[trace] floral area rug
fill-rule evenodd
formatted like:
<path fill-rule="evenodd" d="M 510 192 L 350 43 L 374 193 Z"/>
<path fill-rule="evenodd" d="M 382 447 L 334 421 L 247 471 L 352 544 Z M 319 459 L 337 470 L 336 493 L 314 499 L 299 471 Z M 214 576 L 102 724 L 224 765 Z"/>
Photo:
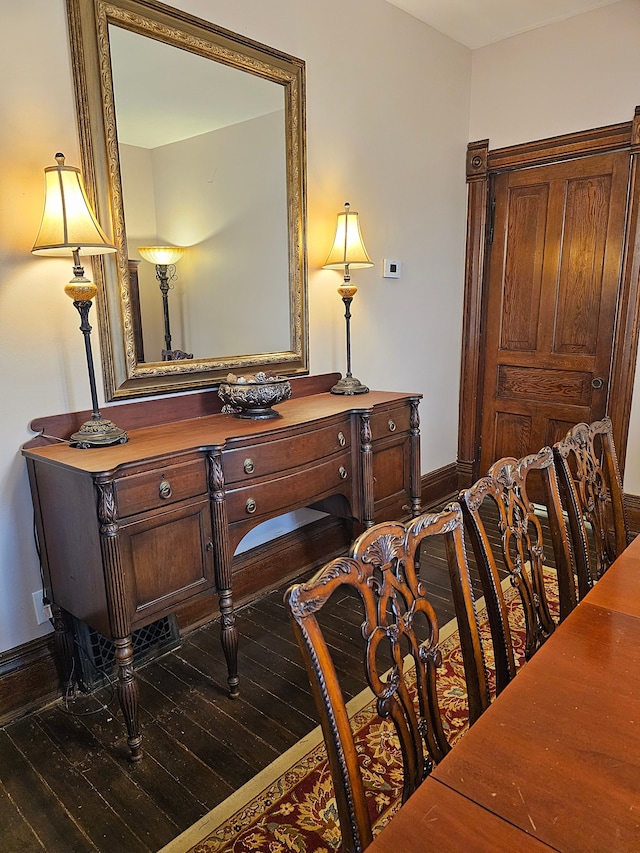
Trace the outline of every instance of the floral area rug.
<path fill-rule="evenodd" d="M 341 833 L 327 758 L 321 731 L 318 727 L 230 797 L 162 849 L 161 853 L 331 853 L 340 849 Z M 402 767 L 400 748 L 391 722 L 378 718 L 372 693 L 367 689 L 347 704 L 356 739 L 365 785 L 377 794 L 369 798 L 372 821 L 377 833 L 400 806 Z M 453 620 L 439 631 L 443 665 L 438 672 L 438 690 L 446 734 L 452 744 L 467 728 L 467 705 L 462 656 L 456 624 Z M 507 600 L 517 659 L 523 659 L 524 617 L 516 590 L 509 586 L 505 594 Z M 491 683 L 493 666 L 490 637 L 485 612 L 479 613 L 483 643 Z M 554 573 L 545 569 L 546 579 L 552 587 Z M 550 605 L 555 611 L 556 593 L 551 595 Z"/>

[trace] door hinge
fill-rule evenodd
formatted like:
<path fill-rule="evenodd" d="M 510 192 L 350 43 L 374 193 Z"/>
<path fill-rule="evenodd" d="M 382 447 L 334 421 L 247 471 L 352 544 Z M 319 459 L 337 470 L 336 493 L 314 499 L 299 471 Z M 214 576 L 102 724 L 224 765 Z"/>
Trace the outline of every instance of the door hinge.
<path fill-rule="evenodd" d="M 496 199 L 494 195 L 490 202 L 489 218 L 488 225 L 487 240 L 489 244 L 493 244 L 494 235 L 495 217 L 496 203 Z"/>

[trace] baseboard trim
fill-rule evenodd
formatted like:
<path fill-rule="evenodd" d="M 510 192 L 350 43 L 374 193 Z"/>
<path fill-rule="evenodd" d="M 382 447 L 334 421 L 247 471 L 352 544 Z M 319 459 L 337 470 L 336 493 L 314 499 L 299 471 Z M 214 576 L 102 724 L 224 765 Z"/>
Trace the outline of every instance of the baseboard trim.
<path fill-rule="evenodd" d="M 449 498 L 453 499 L 457 496 L 458 490 L 458 465 L 454 462 L 423 475 L 421 479 L 421 498 L 423 507 L 428 508 Z"/>
<path fill-rule="evenodd" d="M 53 650 L 53 636 L 50 634 L 26 643 L 0 654 L 0 725 L 42 707 L 57 698 L 60 694 L 58 675 Z"/>
<path fill-rule="evenodd" d="M 353 537 L 359 530 L 351 521 L 333 516 L 328 516 L 243 553 L 233 560 L 234 602 L 239 607 L 256 597 L 301 574 L 319 567 L 328 560 L 346 551 Z M 0 654 L 0 726 L 42 707 L 55 699 L 60 695 L 53 645 L 53 635 L 49 634 Z M 427 509 L 457 494 L 457 465 L 453 463 L 421 476 L 421 498 L 423 507 Z M 203 599 L 184 605 L 175 612 L 181 632 L 186 632 L 202 625 L 219 615 L 216 599 Z M 399 505 L 394 511 L 400 516 L 402 509 Z M 283 555 L 287 566 L 283 570 Z M 640 498 L 637 498 L 640 516 Z"/>

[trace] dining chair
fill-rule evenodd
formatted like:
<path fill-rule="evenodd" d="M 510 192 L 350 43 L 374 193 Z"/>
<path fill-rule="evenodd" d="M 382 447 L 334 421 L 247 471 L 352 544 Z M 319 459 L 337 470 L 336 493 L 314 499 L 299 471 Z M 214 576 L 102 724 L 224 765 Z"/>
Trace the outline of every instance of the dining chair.
<path fill-rule="evenodd" d="M 459 495 L 483 590 L 495 660 L 496 696 L 500 693 L 516 674 L 517 660 L 514 650 L 515 635 L 509 623 L 507 606 L 502 580 L 507 577 L 518 592 L 524 613 L 524 659 L 528 660 L 555 629 L 555 622 L 551 615 L 543 568 L 549 554 L 544 541 L 543 514 L 528 497 L 527 484 L 536 478 L 536 487 L 540 489 L 540 477 L 546 506 L 544 507 L 552 546 L 559 603 L 559 620 L 563 620 L 576 605 L 576 591 L 569 537 L 564 521 L 552 450 L 548 446 L 537 453 L 518 459 L 506 457 L 495 462 L 486 475 Z"/>
<path fill-rule="evenodd" d="M 561 491 L 567 512 L 575 557 L 579 598 L 582 599 L 593 585 L 604 573 L 629 542 L 629 530 L 625 511 L 623 490 L 610 417 L 591 423 L 580 423 L 573 427 L 562 440 L 556 443 L 553 449 Z"/>
<path fill-rule="evenodd" d="M 367 683 L 375 697 L 378 716 L 391 719 L 400 743 L 403 768 L 402 799 L 403 803 L 451 748 L 443 727 L 436 687 L 440 656 L 437 618 L 416 568 L 416 559 L 428 536 L 433 544 L 444 540 L 446 562 L 459 607 L 465 611 L 460 636 L 471 718 L 474 722 L 490 701 L 463 536 L 463 519 L 460 506 L 455 502 L 438 514 L 425 513 L 408 523 L 386 522 L 367 529 L 353 544 L 348 555 L 332 560 L 308 582 L 291 586 L 284 595 L 296 638 L 301 650 L 324 735 L 342 835 L 342 851 L 363 851 L 372 840 L 372 821 L 356 745 L 337 671 L 322 625 L 322 611 L 329 601 L 349 588 L 360 598 L 363 610 L 364 668 Z M 410 673 L 409 660 L 415 674 L 415 687 Z"/>

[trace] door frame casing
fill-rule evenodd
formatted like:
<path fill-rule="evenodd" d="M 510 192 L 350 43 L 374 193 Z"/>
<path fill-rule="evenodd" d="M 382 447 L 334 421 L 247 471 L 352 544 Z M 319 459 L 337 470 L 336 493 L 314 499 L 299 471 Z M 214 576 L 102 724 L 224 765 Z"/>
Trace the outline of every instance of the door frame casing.
<path fill-rule="evenodd" d="M 571 159 L 616 151 L 630 151 L 630 165 L 624 243 L 607 399 L 607 412 L 612 420 L 621 471 L 624 471 L 638 344 L 640 303 L 640 107 L 636 107 L 632 121 L 498 149 L 489 150 L 489 139 L 468 143 L 466 170 L 468 189 L 466 246 L 457 469 L 459 488 L 467 487 L 479 477 L 485 342 L 487 281 L 489 252 L 490 202 L 493 177 L 502 172 L 556 163 Z"/>

